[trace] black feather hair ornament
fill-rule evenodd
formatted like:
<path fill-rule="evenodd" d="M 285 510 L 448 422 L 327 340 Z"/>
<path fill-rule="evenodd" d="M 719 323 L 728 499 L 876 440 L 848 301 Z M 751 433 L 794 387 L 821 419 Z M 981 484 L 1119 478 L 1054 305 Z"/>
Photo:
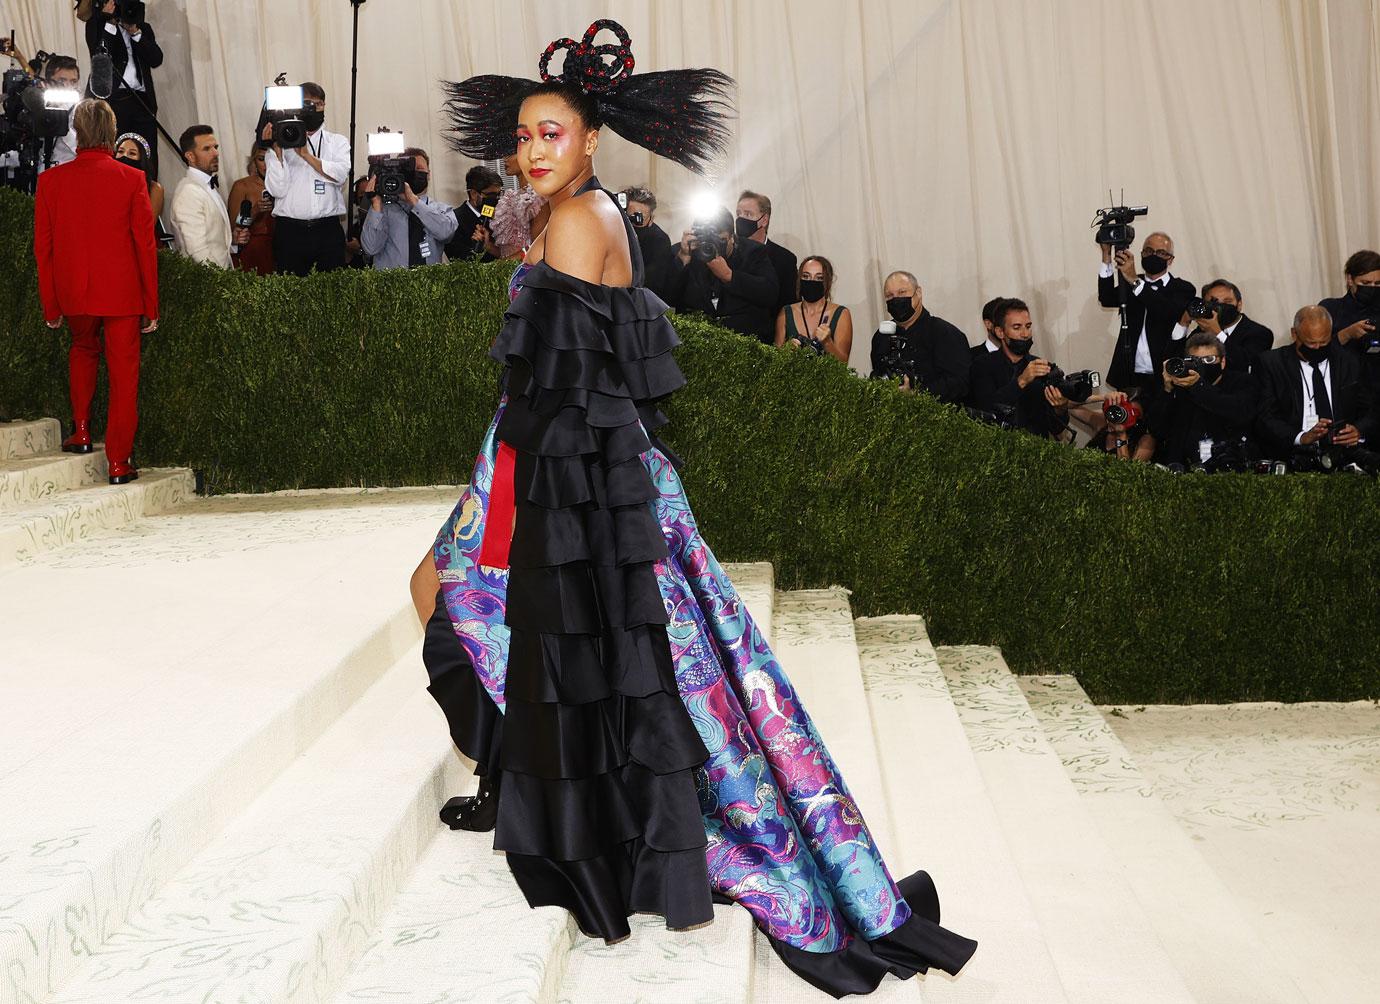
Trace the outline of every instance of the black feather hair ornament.
<path fill-rule="evenodd" d="M 539 59 L 540 81 L 497 75 L 481 75 L 459 82 L 443 82 L 447 98 L 443 108 L 450 124 L 446 132 L 451 149 L 478 160 L 503 159 L 516 151 L 515 131 L 522 102 L 532 94 L 561 94 L 591 128 L 606 125 L 628 141 L 702 174 L 727 152 L 734 80 L 714 69 L 686 69 L 634 74 L 635 61 L 628 32 L 614 20 L 602 19 L 593 23 L 580 41 L 564 37 L 550 44 Z M 563 70 L 555 76 L 548 71 L 554 55 L 565 51 Z M 596 36 L 607 29 L 618 41 L 596 45 Z"/>

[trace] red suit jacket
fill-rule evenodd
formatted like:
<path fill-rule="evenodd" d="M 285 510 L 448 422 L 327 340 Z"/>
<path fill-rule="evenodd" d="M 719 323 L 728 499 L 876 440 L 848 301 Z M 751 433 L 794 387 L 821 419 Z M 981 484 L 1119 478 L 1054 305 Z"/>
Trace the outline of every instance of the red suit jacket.
<path fill-rule="evenodd" d="M 157 250 L 151 205 L 144 172 L 116 161 L 107 150 L 90 148 L 80 150 L 73 161 L 48 169 L 39 176 L 35 206 L 34 244 L 41 300 L 46 320 L 85 315 L 104 317 L 143 316 L 153 320 L 159 316 L 158 299 Z"/>

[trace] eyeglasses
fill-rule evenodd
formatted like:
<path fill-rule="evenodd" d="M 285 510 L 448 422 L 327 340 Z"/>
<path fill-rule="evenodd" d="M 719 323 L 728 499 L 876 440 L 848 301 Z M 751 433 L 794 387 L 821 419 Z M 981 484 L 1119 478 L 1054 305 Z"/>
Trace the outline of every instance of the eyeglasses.
<path fill-rule="evenodd" d="M 1171 251 L 1157 250 L 1147 250 L 1143 253 L 1148 256 L 1155 256 L 1167 261 L 1175 259 L 1175 255 Z"/>
<path fill-rule="evenodd" d="M 303 103 L 304 107 L 319 111 L 324 109 L 325 105 L 324 103 L 313 99 L 306 99 Z"/>

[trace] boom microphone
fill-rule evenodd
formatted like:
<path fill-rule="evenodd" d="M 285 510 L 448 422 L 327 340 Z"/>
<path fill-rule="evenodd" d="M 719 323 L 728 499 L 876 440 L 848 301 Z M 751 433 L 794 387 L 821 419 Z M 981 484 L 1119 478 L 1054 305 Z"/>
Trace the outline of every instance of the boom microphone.
<path fill-rule="evenodd" d="M 90 78 L 90 91 L 92 96 L 104 100 L 110 97 L 114 89 L 114 69 L 112 59 L 108 53 L 103 50 L 92 55 Z"/>

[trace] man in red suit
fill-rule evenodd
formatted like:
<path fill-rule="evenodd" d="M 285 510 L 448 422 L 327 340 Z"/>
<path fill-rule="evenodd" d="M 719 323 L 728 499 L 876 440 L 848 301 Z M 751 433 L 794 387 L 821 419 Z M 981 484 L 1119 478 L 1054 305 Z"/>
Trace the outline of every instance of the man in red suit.
<path fill-rule="evenodd" d="M 141 333 L 150 333 L 158 327 L 157 260 L 152 211 L 144 173 L 112 159 L 117 124 L 113 110 L 102 100 L 84 100 L 72 114 L 79 152 L 73 161 L 47 170 L 39 178 L 35 207 L 34 243 L 41 300 L 47 325 L 55 330 L 66 317 L 72 337 L 69 359 L 70 394 L 75 430 L 62 444 L 66 452 L 89 453 L 92 449 L 89 415 L 103 339 L 110 387 L 110 399 L 105 441 L 111 484 L 122 484 L 138 477 L 130 461 L 137 422 L 137 391 Z"/>

